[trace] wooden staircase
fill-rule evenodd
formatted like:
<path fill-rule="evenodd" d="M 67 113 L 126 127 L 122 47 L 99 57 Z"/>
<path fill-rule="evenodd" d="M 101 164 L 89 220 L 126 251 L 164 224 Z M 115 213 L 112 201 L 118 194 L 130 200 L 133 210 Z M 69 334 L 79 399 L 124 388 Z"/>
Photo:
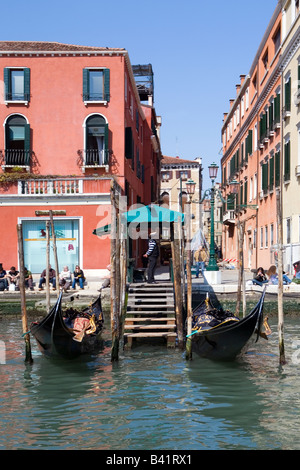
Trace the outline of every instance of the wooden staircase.
<path fill-rule="evenodd" d="M 160 282 L 155 284 L 139 283 L 130 284 L 128 292 L 128 297 L 127 310 L 124 325 L 124 348 L 130 349 L 134 340 L 144 341 L 159 338 L 166 338 L 167 347 L 175 347 L 175 343 L 177 335 L 176 330 L 175 305 L 173 286 L 172 282 Z"/>

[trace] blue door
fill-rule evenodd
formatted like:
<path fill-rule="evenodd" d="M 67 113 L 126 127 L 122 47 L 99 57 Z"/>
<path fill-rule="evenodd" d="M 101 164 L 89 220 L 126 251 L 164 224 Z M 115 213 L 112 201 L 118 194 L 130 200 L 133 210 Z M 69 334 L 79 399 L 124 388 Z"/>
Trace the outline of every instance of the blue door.
<path fill-rule="evenodd" d="M 24 262 L 26 267 L 33 273 L 41 273 L 46 267 L 46 220 L 32 220 L 30 221 L 22 221 L 23 233 L 24 255 Z M 74 271 L 75 266 L 79 263 L 79 220 L 68 220 L 60 219 L 54 221 L 54 227 L 56 238 L 56 242 L 59 270 L 61 272 L 64 266 L 68 266 L 71 271 Z M 50 264 L 55 270 L 55 263 L 53 245 L 53 240 L 50 227 Z"/>

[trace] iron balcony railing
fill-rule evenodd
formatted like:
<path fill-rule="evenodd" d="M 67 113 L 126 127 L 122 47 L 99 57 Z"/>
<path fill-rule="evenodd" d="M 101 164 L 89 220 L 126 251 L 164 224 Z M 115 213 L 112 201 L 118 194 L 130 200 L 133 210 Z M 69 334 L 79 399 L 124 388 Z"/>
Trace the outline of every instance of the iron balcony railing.
<path fill-rule="evenodd" d="M 33 152 L 29 150 L 13 149 L 6 149 L 4 150 L 0 150 L 0 165 L 3 166 L 30 166 L 31 161 Z"/>
<path fill-rule="evenodd" d="M 29 101 L 29 97 L 30 97 L 29 93 L 5 93 L 5 101 Z"/>
<path fill-rule="evenodd" d="M 79 154 L 81 160 L 81 164 L 84 166 L 91 166 L 96 167 L 101 166 L 105 166 L 109 165 L 109 157 L 110 153 L 109 150 L 103 149 L 105 150 L 91 149 L 86 149 L 84 150 L 79 150 L 78 152 L 78 156 Z"/>

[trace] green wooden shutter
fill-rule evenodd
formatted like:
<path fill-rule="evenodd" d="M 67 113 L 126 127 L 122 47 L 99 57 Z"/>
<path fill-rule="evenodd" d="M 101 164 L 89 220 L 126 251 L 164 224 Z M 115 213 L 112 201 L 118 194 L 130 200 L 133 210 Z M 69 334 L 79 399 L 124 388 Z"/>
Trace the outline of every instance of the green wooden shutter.
<path fill-rule="evenodd" d="M 110 69 L 104 69 L 104 96 L 105 100 L 109 102 L 110 100 Z"/>
<path fill-rule="evenodd" d="M 278 151 L 275 155 L 275 185 L 276 187 L 280 186 L 280 151 Z"/>
<path fill-rule="evenodd" d="M 109 163 L 109 130 L 107 122 L 104 127 L 105 127 L 104 144 L 105 142 L 105 164 L 108 165 Z"/>
<path fill-rule="evenodd" d="M 89 99 L 89 70 L 87 69 L 83 69 L 83 101 L 88 101 Z"/>
<path fill-rule="evenodd" d="M 30 126 L 29 124 L 25 124 L 25 141 L 24 145 L 25 155 L 25 165 L 29 166 L 30 164 Z"/>
<path fill-rule="evenodd" d="M 4 69 L 4 79 L 5 91 L 4 89 L 5 96 L 5 100 L 8 100 L 11 92 L 11 86 L 10 73 L 10 69 L 6 67 Z"/>
<path fill-rule="evenodd" d="M 247 205 L 248 193 L 248 181 L 245 181 L 244 186 L 244 204 Z"/>
<path fill-rule="evenodd" d="M 269 189 L 272 190 L 273 190 L 274 184 L 274 155 L 270 158 L 269 165 Z"/>
<path fill-rule="evenodd" d="M 285 84 L 285 109 L 286 111 L 290 111 L 291 109 L 291 78 L 289 78 L 289 79 Z"/>
<path fill-rule="evenodd" d="M 280 94 L 278 94 L 274 99 L 274 111 L 275 123 L 279 123 L 280 121 Z"/>
<path fill-rule="evenodd" d="M 227 210 L 234 210 L 234 206 L 235 196 L 232 194 L 230 194 L 227 199 Z"/>
<path fill-rule="evenodd" d="M 288 141 L 285 145 L 284 164 L 284 180 L 286 181 L 290 180 L 290 141 Z"/>
<path fill-rule="evenodd" d="M 28 68 L 24 68 L 24 100 L 26 101 L 30 101 L 30 69 Z"/>
<path fill-rule="evenodd" d="M 248 133 L 249 141 L 249 154 L 250 156 L 253 152 L 253 131 L 251 130 L 249 130 L 249 135 Z"/>

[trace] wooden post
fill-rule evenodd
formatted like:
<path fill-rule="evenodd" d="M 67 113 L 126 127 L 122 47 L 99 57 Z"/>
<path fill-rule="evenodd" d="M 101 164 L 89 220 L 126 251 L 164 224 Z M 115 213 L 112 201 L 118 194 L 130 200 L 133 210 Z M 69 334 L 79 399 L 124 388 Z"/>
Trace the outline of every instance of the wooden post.
<path fill-rule="evenodd" d="M 192 286 L 191 263 L 191 231 L 190 208 L 190 201 L 188 205 L 189 211 L 188 215 L 187 234 L 187 261 L 186 265 L 187 277 L 187 336 L 191 335 L 192 327 Z M 191 361 L 192 357 L 192 342 L 190 337 L 188 337 L 186 343 L 186 359 Z"/>
<path fill-rule="evenodd" d="M 56 279 L 57 297 L 59 297 L 59 269 L 57 251 L 56 240 L 56 236 L 54 227 L 53 214 L 51 209 L 49 212 L 51 228 L 52 233 L 53 247 L 54 257 L 55 261 Z"/>
<path fill-rule="evenodd" d="M 279 190 L 276 195 L 277 215 L 278 239 L 278 302 L 278 323 L 279 345 L 279 361 L 282 366 L 286 363 L 285 357 L 284 338 L 284 325 L 283 302 L 283 264 L 282 241 L 283 240 L 282 233 L 282 225 L 281 202 L 281 193 Z"/>
<path fill-rule="evenodd" d="M 22 229 L 22 225 L 18 223 L 17 227 L 18 239 L 18 250 L 19 260 L 20 276 L 19 285 L 21 300 L 22 325 L 25 342 L 25 363 L 32 363 L 33 361 L 31 351 L 30 337 L 28 333 L 28 327 L 26 306 L 25 287 L 24 259 L 23 238 Z"/>
<path fill-rule="evenodd" d="M 51 311 L 50 310 L 50 293 L 49 278 L 49 274 L 50 254 L 50 238 L 49 221 L 46 221 L 46 302 L 47 312 Z"/>
<path fill-rule="evenodd" d="M 239 317 L 242 292 L 242 285 L 244 273 L 243 251 L 243 243 L 245 227 L 245 222 L 241 222 L 239 216 L 238 217 L 237 229 L 238 233 L 238 254 L 239 258 L 238 263 L 239 268 L 238 275 L 238 282 L 237 299 L 235 315 Z"/>
<path fill-rule="evenodd" d="M 183 318 L 183 312 L 182 291 L 181 254 L 181 244 L 179 236 L 180 225 L 179 221 L 178 223 L 174 222 L 174 238 L 171 244 L 173 267 L 174 290 L 175 298 L 175 307 L 176 319 L 178 342 L 178 347 L 183 350 L 184 344 Z"/>
<path fill-rule="evenodd" d="M 115 187 L 113 179 L 111 182 L 111 258 L 111 274 L 110 278 L 111 300 L 111 326 L 112 340 L 111 357 L 111 361 L 118 361 L 119 343 L 119 303 L 118 301 L 119 297 L 117 294 L 118 287 L 117 282 L 117 267 L 119 270 L 119 266 L 117 266 L 117 239 L 118 235 L 117 224 L 118 217 L 117 216 L 117 211 L 115 197 Z"/>

